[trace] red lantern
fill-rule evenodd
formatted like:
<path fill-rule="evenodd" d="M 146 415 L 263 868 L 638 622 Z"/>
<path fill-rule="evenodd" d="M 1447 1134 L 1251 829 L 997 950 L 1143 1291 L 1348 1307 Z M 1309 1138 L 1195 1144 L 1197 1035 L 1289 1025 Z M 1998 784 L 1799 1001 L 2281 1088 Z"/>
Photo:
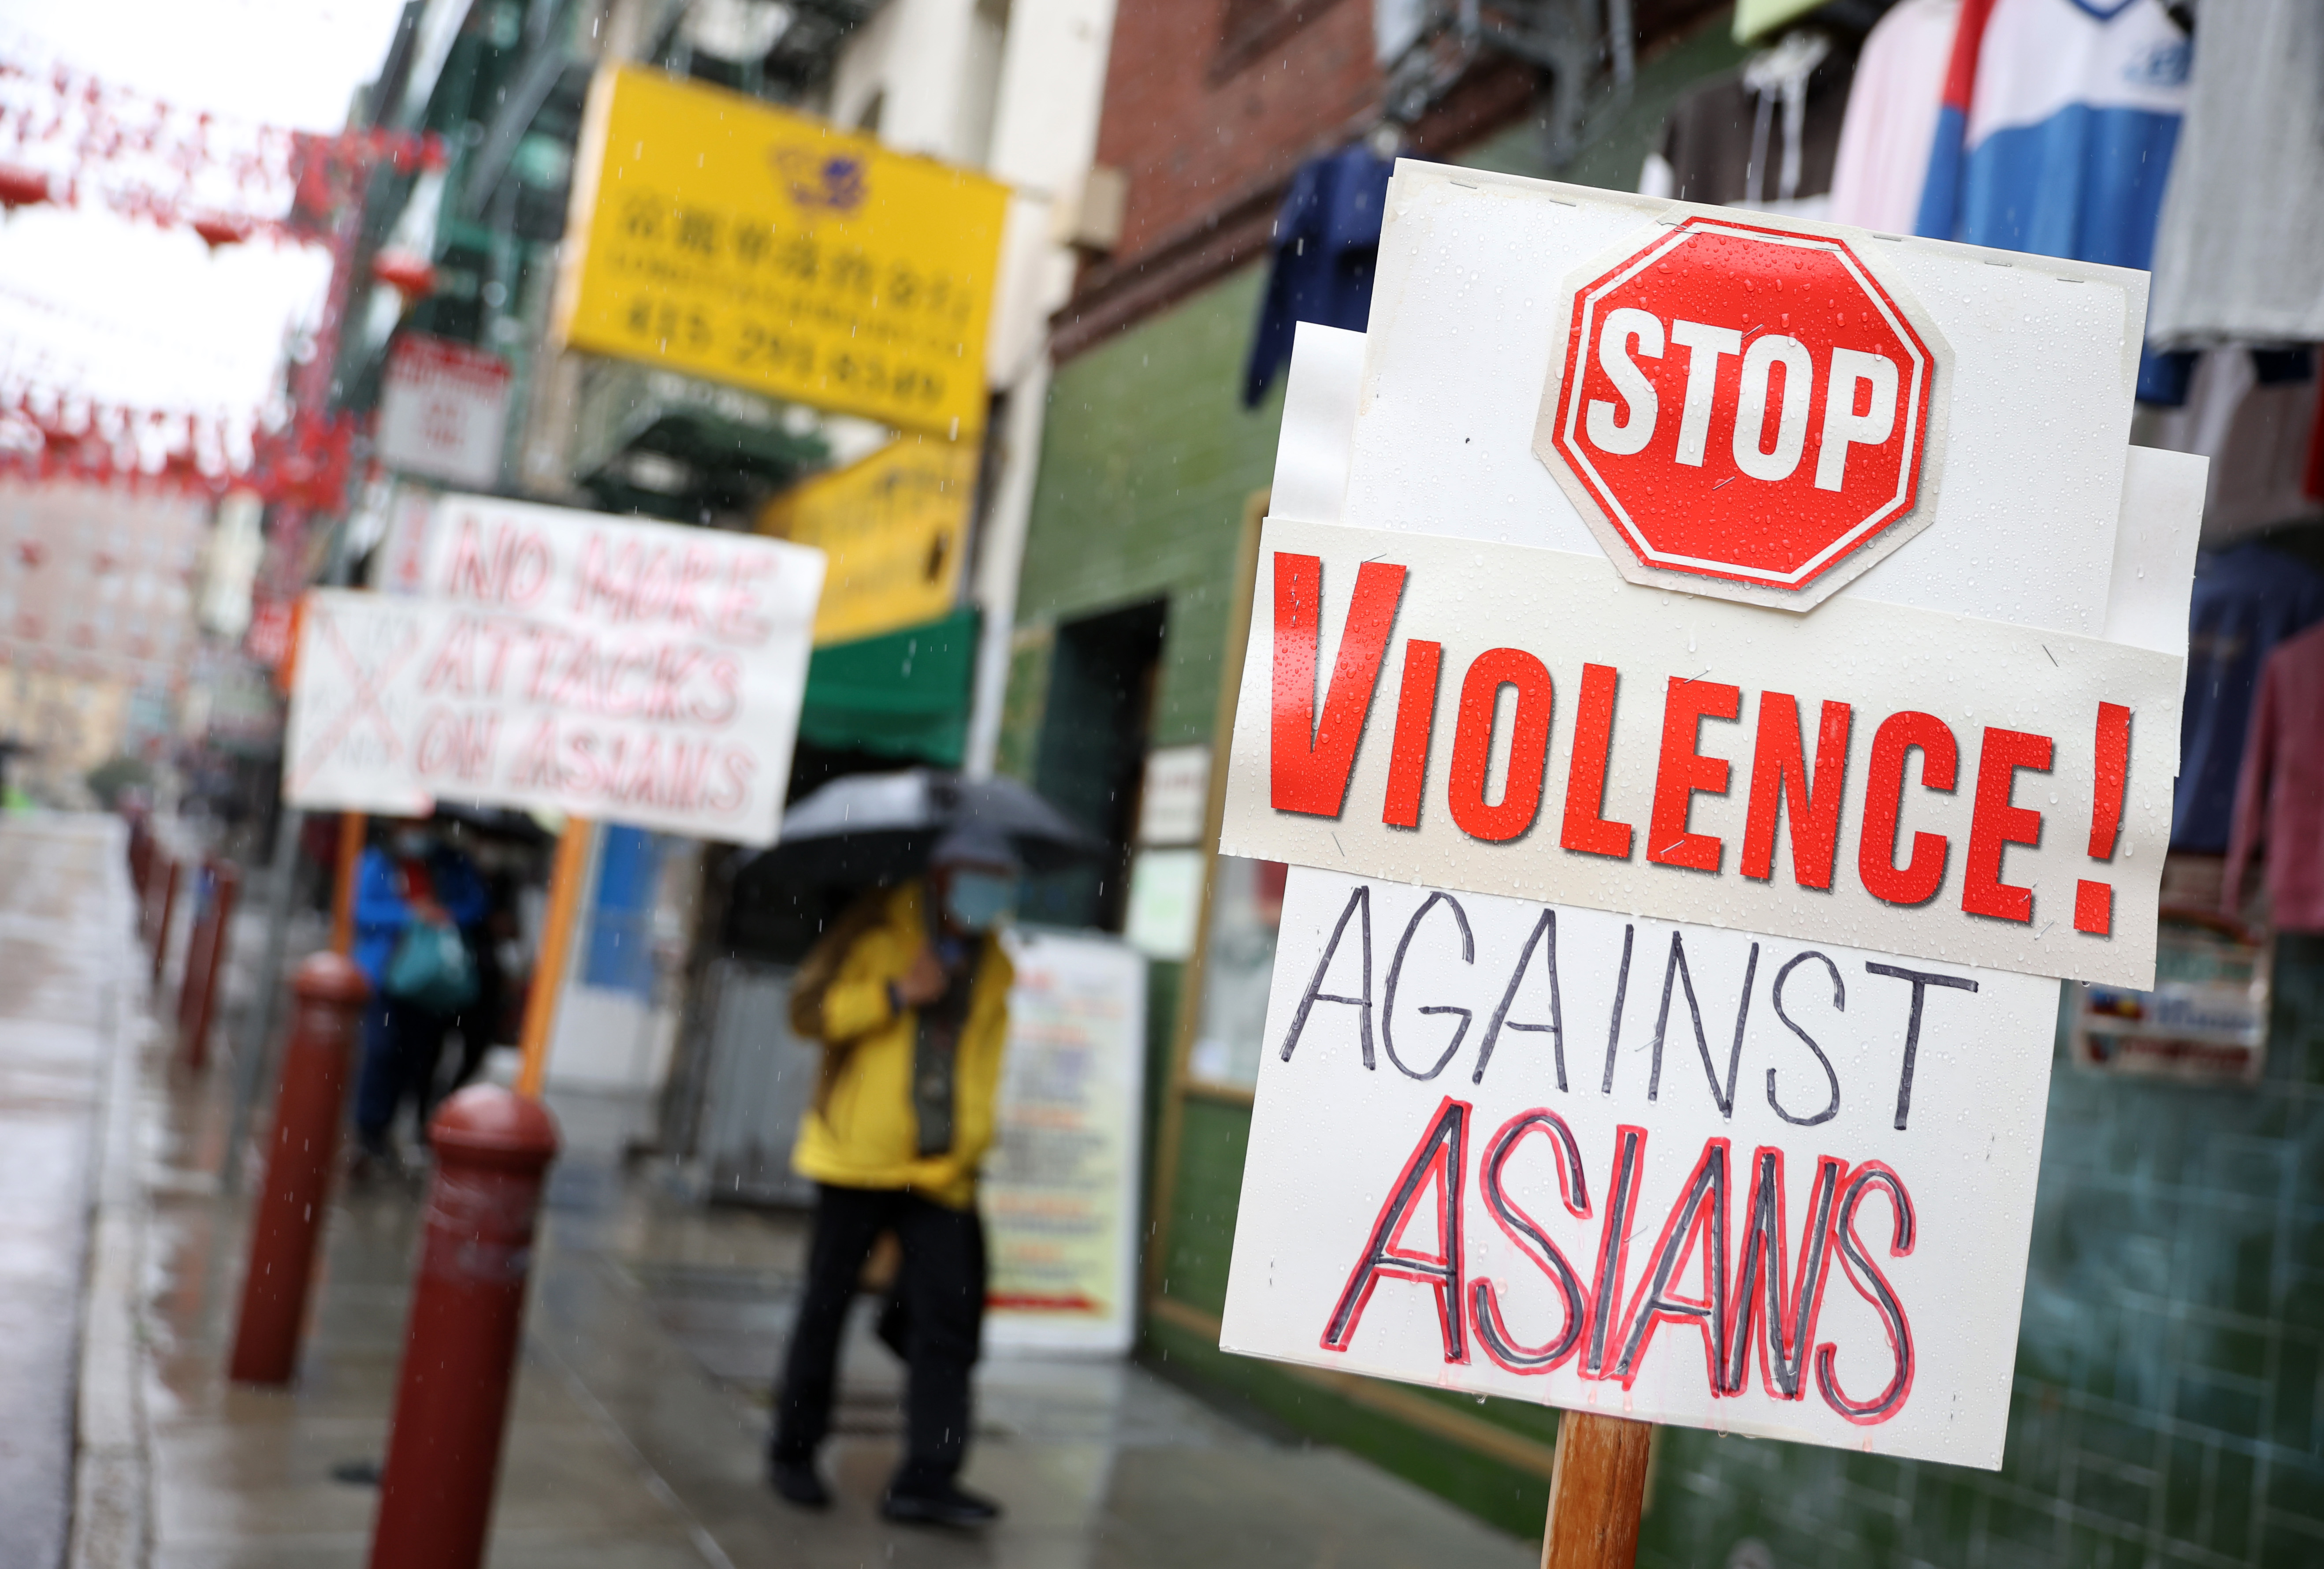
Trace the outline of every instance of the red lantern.
<path fill-rule="evenodd" d="M 51 198 L 49 177 L 41 171 L 10 164 L 0 164 L 0 207 L 12 212 L 19 207 L 46 203 Z"/>
<path fill-rule="evenodd" d="M 254 220 L 238 216 L 211 213 L 198 216 L 189 226 L 213 252 L 225 245 L 239 244 L 248 239 L 256 227 Z"/>
<path fill-rule="evenodd" d="M 426 259 L 408 252 L 384 251 L 374 257 L 372 269 L 375 278 L 393 288 L 401 295 L 408 305 L 432 293 L 436 283 L 435 270 Z"/>

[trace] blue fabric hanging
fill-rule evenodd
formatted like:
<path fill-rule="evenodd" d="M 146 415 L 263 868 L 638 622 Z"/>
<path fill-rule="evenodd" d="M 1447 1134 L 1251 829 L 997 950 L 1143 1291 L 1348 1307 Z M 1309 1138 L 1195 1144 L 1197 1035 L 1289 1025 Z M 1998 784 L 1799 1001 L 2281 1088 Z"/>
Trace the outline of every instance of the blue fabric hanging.
<path fill-rule="evenodd" d="M 2256 542 L 2200 558 L 2191 597 L 2189 660 L 2182 715 L 2181 770 L 2176 782 L 2171 849 L 2213 854 L 2223 854 L 2227 846 L 2236 789 L 2261 669 L 2274 647 L 2324 620 L 2324 578 L 2295 558 Z"/>
<path fill-rule="evenodd" d="M 1384 203 L 1392 162 L 1378 157 L 1360 142 L 1300 166 L 1278 212 L 1272 240 L 1272 261 L 1245 372 L 1242 402 L 1256 408 L 1291 356 L 1296 324 L 1302 321 L 1361 332 L 1367 324 Z"/>

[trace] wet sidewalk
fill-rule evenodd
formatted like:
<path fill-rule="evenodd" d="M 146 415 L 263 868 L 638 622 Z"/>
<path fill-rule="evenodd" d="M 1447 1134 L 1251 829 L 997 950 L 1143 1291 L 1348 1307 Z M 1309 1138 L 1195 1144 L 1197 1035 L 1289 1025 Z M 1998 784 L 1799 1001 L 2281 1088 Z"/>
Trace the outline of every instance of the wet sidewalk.
<path fill-rule="evenodd" d="M 143 994 L 143 977 L 133 974 L 127 878 L 120 864 L 126 835 L 108 818 L 0 817 L 0 1569 L 57 1564 L 64 1554 L 73 1500 L 76 1376 L 82 1286 L 88 1260 L 91 1188 L 102 1145 L 107 1069 L 126 1012 Z"/>
<path fill-rule="evenodd" d="M 1521 1565 L 1536 1552 L 1350 1455 L 1244 1426 L 1139 1366 L 1112 1361 L 1027 1358 L 991 1360 L 980 1371 L 977 1438 L 965 1481 L 1007 1504 L 1007 1518 L 977 1535 L 888 1527 L 873 1506 L 899 1449 L 901 1369 L 858 1318 L 851 1329 L 836 1435 L 825 1457 L 839 1499 L 828 1514 L 801 1514 L 775 1500 L 761 1481 L 768 1376 L 779 1352 L 805 1256 L 802 1216 L 694 1206 L 621 1154 L 648 1108 L 608 1097 L 552 1094 L 567 1148 L 553 1172 L 489 1559 L 497 1568 L 696 1565 Z M 243 1201 L 222 1193 L 218 1177 L 232 1071 L 219 1065 L 198 1081 L 170 1066 L 157 1030 L 142 1031 L 134 1190 L 143 1230 L 134 1338 L 121 1337 L 138 1398 L 150 1526 L 145 1555 L 88 1560 L 186 1569 L 364 1564 L 402 1335 L 420 1197 L 418 1184 L 343 1185 L 335 1195 L 299 1380 L 286 1391 L 233 1387 L 222 1374 L 246 1245 Z"/>

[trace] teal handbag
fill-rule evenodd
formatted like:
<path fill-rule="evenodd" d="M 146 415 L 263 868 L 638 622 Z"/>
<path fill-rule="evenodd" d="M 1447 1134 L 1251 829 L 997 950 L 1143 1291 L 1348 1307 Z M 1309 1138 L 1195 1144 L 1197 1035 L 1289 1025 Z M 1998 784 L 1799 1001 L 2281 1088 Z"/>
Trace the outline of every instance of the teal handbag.
<path fill-rule="evenodd" d="M 480 990 L 475 963 L 458 930 L 450 925 L 415 921 L 407 928 L 395 947 L 383 980 L 387 997 L 439 1015 L 456 1013 L 475 1001 Z"/>

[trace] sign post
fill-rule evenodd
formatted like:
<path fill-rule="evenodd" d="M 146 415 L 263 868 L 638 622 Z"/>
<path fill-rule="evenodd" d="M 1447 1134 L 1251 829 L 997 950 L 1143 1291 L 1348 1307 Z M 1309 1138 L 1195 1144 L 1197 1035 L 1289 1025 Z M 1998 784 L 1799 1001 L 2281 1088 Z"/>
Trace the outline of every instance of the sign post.
<path fill-rule="evenodd" d="M 1612 1569 L 1634 1562 L 1649 1458 L 1651 1429 L 1647 1425 L 1588 1412 L 1571 1412 L 1560 1419 L 1542 1556 L 1543 1569 Z"/>
<path fill-rule="evenodd" d="M 557 1008 L 567 967 L 572 934 L 585 878 L 590 824 L 582 818 L 567 817 L 560 831 L 549 888 L 541 946 L 535 963 L 524 1015 L 516 1093 L 528 1098 L 538 1099 L 543 1088 Z"/>
<path fill-rule="evenodd" d="M 1220 851 L 1290 863 L 1222 1332 L 1222 1349 L 1562 1407 L 1545 1564 L 1627 1564 L 1635 1552 L 1650 1422 L 1991 1467 L 2000 1465 L 2061 978 L 2152 985 L 2202 462 L 2125 448 L 2146 281 L 2142 274 L 1405 162 L 1392 182 L 1359 395 L 1293 379 L 1232 735 Z"/>

